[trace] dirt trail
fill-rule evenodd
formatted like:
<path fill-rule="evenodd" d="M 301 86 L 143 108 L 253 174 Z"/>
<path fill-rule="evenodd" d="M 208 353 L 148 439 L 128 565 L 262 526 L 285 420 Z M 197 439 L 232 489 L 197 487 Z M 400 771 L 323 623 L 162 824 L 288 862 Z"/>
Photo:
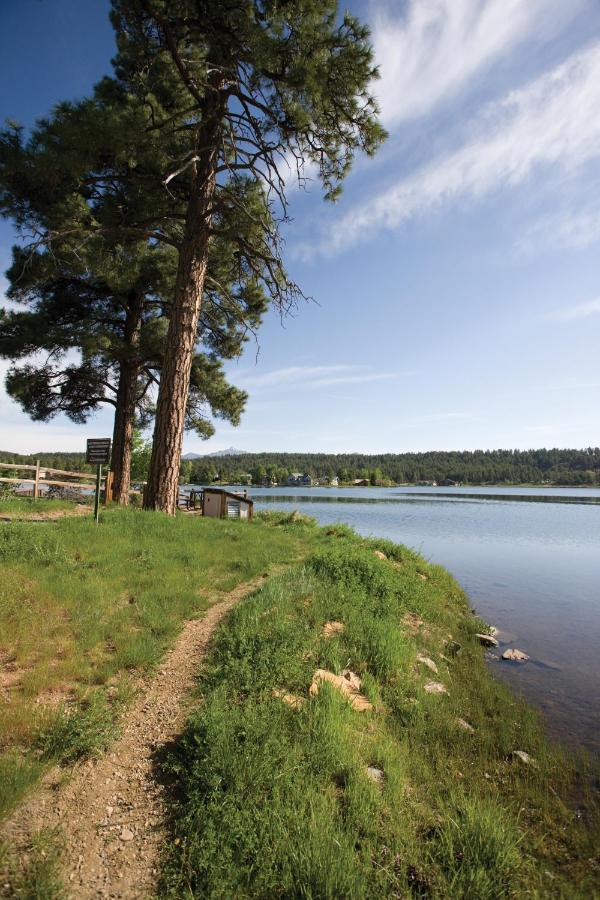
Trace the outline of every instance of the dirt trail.
<path fill-rule="evenodd" d="M 164 798 L 165 788 L 155 779 L 153 758 L 181 732 L 189 711 L 189 693 L 215 627 L 233 606 L 264 583 L 266 576 L 261 576 L 239 586 L 207 611 L 203 618 L 187 622 L 175 644 L 165 657 L 158 671 L 127 712 L 122 723 L 122 735 L 102 758 L 80 764 L 66 784 L 60 785 L 61 772 L 50 778 L 17 811 L 0 831 L 0 837 L 26 856 L 31 835 L 40 829 L 61 826 L 68 842 L 64 858 L 64 879 L 68 898 L 147 898 L 154 893 L 160 852 L 167 835 Z"/>

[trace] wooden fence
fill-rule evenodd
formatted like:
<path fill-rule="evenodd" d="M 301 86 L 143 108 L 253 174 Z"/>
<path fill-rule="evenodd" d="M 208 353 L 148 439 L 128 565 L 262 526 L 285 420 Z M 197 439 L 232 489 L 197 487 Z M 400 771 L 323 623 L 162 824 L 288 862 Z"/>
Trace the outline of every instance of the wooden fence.
<path fill-rule="evenodd" d="M 50 467 L 44 466 L 37 460 L 35 465 L 17 464 L 0 462 L 0 472 L 7 470 L 24 473 L 15 477 L 0 477 L 0 483 L 19 485 L 32 485 L 31 494 L 36 499 L 40 497 L 40 487 L 68 487 L 76 489 L 95 491 L 96 486 L 94 473 L 83 473 L 57 469 Z M 104 497 L 105 504 L 112 499 L 112 474 L 110 471 L 101 477 L 101 487 Z M 129 489 L 131 494 L 140 494 L 141 490 L 137 487 Z M 55 475 L 76 479 L 67 481 L 54 478 Z M 137 482 L 142 489 L 145 482 Z"/>

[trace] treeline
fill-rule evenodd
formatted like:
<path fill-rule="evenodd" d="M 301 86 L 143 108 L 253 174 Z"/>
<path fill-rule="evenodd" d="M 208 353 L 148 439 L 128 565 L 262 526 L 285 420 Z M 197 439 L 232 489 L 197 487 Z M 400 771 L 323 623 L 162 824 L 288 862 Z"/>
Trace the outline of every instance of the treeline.
<path fill-rule="evenodd" d="M 313 479 L 330 479 L 336 476 L 342 484 L 365 478 L 372 484 L 396 484 L 449 479 L 468 484 L 512 484 L 545 483 L 560 485 L 600 485 L 600 448 L 581 449 L 566 449 L 460 451 L 370 455 L 361 454 L 287 453 L 251 453 L 220 457 L 207 457 L 182 462 L 181 476 L 186 481 L 205 483 L 216 481 L 235 483 L 251 479 L 253 484 L 260 484 L 266 479 L 282 484 L 291 472 L 309 474 Z"/>
<path fill-rule="evenodd" d="M 27 455 L 13 453 L 6 451 L 0 451 L 0 468 L 2 463 L 29 464 L 35 464 L 38 459 L 41 462 L 42 466 L 59 469 L 78 472 L 92 472 L 95 468 L 87 464 L 85 460 L 85 453 L 50 452 L 43 452 Z"/>
<path fill-rule="evenodd" d="M 248 480 L 260 485 L 265 479 L 282 484 L 293 471 L 307 474 L 317 480 L 337 477 L 342 484 L 364 478 L 374 485 L 413 483 L 449 479 L 466 484 L 509 484 L 546 483 L 560 485 L 600 485 L 600 448 L 580 449 L 460 451 L 370 455 L 364 454 L 287 453 L 251 453 L 220 457 L 205 456 L 195 460 L 182 460 L 179 480 L 200 484 L 220 481 L 224 483 L 243 483 Z M 0 462 L 34 463 L 38 458 L 44 466 L 75 471 L 92 471 L 86 463 L 84 453 L 45 452 L 28 455 L 0 451 Z M 145 478 L 141 470 L 135 477 Z"/>

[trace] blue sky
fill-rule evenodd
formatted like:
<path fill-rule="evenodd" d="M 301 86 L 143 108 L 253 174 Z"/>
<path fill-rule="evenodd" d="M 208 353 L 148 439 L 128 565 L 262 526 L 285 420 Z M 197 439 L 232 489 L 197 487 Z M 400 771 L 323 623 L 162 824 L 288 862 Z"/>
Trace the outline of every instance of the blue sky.
<path fill-rule="evenodd" d="M 592 0 L 381 0 L 352 3 L 352 10 L 370 23 L 382 78 L 375 86 L 390 138 L 374 160 L 358 160 L 338 205 L 324 205 L 315 182 L 305 192 L 292 188 L 292 222 L 286 229 L 286 254 L 291 274 L 317 302 L 304 305 L 282 325 L 273 314 L 240 361 L 227 367 L 232 381 L 250 391 L 250 402 L 239 429 L 221 422 L 209 443 L 188 434 L 184 449 L 203 453 L 231 446 L 249 450 L 402 452 L 408 450 L 599 445 L 600 437 L 598 348 L 600 328 L 600 3 Z M 2 0 L 0 7 L 0 114 L 30 125 L 60 99 L 82 96 L 109 67 L 114 45 L 104 0 Z M 47 424 L 32 423 L 0 392 L 1 448 L 21 451 L 83 449 L 86 437 L 111 433 L 110 413 L 99 414 L 82 427 L 60 417 Z M 13 236 L 9 225 L 0 223 L 0 269 L 6 269 Z"/>

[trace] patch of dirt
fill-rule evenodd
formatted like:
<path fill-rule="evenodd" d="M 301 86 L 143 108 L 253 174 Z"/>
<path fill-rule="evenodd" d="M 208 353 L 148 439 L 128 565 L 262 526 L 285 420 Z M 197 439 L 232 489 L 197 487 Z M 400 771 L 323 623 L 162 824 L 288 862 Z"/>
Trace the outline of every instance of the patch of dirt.
<path fill-rule="evenodd" d="M 67 898 L 143 898 L 155 896 L 160 854 L 168 838 L 165 803 L 167 788 L 157 778 L 155 759 L 181 733 L 190 709 L 190 692 L 214 631 L 223 618 L 237 603 L 264 583 L 265 575 L 239 586 L 207 611 L 202 618 L 188 621 L 154 677 L 143 688 L 121 723 L 122 735 L 101 759 L 87 761 L 74 767 L 70 778 L 64 784 L 64 770 L 54 769 L 34 794 L 24 802 L 0 830 L 0 838 L 15 850 L 24 865 L 27 861 L 32 836 L 42 828 L 62 827 L 67 840 L 63 867 Z M 10 880 L 3 875 L 0 885 Z"/>

